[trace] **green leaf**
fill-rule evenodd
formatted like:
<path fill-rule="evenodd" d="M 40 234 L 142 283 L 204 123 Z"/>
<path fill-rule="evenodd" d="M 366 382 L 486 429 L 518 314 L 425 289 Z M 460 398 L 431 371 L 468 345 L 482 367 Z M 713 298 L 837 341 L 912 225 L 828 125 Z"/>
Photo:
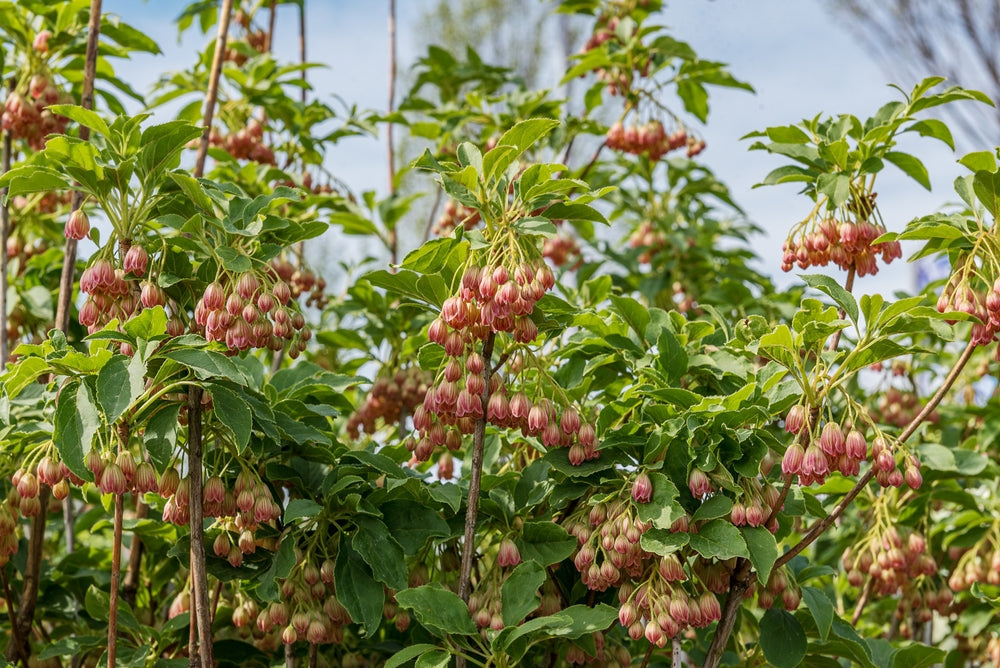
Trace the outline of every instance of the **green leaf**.
<path fill-rule="evenodd" d="M 392 655 L 384 664 L 384 668 L 397 668 L 422 655 L 438 649 L 436 645 L 422 643 L 408 646 Z"/>
<path fill-rule="evenodd" d="M 650 322 L 650 315 L 648 309 L 636 300 L 630 297 L 611 295 L 612 310 L 620 315 L 636 333 L 640 341 L 645 341 L 646 330 Z"/>
<path fill-rule="evenodd" d="M 161 473 L 170 465 L 177 440 L 178 425 L 178 418 L 181 405 L 177 403 L 166 404 L 147 421 L 144 433 L 144 446 L 154 467 Z"/>
<path fill-rule="evenodd" d="M 92 132 L 107 137 L 110 131 L 108 125 L 100 115 L 93 111 L 77 105 L 71 105 L 62 104 L 58 105 L 49 105 L 48 110 L 55 114 L 61 115 L 89 128 Z"/>
<path fill-rule="evenodd" d="M 941 663 L 945 656 L 945 650 L 935 647 L 931 647 L 917 643 L 913 643 L 907 647 L 898 650 L 894 653 L 893 658 L 892 668 L 928 668 Z"/>
<path fill-rule="evenodd" d="M 53 428 L 53 442 L 59 453 L 60 457 L 71 471 L 85 480 L 92 480 L 93 476 L 85 465 L 85 459 L 91 448 L 95 436 L 101 424 L 99 411 L 88 385 L 83 382 L 73 381 L 62 389 L 56 407 Z"/>
<path fill-rule="evenodd" d="M 729 520 L 715 519 L 702 526 L 697 533 L 691 534 L 689 543 L 692 548 L 707 559 L 715 558 L 723 560 L 735 557 L 749 557 L 746 544 L 738 529 Z"/>
<path fill-rule="evenodd" d="M 473 635 L 477 632 L 466 604 L 454 593 L 445 589 L 438 581 L 420 587 L 401 590 L 396 595 L 396 601 L 402 607 L 413 610 L 418 621 L 436 636 L 446 640 L 448 635 Z M 381 611 L 381 601 L 379 605 Z"/>
<path fill-rule="evenodd" d="M 760 645 L 765 657 L 769 663 L 777 668 L 793 668 L 799 665 L 805 655 L 807 647 L 807 641 L 805 633 L 799 621 L 787 611 L 776 608 L 766 610 L 760 623 Z"/>
<path fill-rule="evenodd" d="M 778 547 L 774 535 L 764 527 L 747 527 L 741 527 L 740 531 L 746 543 L 750 560 L 758 575 L 758 579 L 761 585 L 766 585 L 772 569 L 778 557 Z"/>
<path fill-rule="evenodd" d="M 253 415 L 247 402 L 228 388 L 215 383 L 206 384 L 206 390 L 211 394 L 213 406 L 212 415 L 232 432 L 237 451 L 242 452 L 248 444 L 252 429 Z"/>
<path fill-rule="evenodd" d="M 497 146 L 511 146 L 518 150 L 509 160 L 508 165 L 522 153 L 554 129 L 559 126 L 560 122 L 554 119 L 540 118 L 534 118 L 518 122 L 501 136 L 497 142 Z M 494 166 L 494 171 L 498 172 L 505 171 L 506 167 L 500 168 L 499 164 L 503 161 L 498 161 L 497 166 Z"/>
<path fill-rule="evenodd" d="M 116 355 L 101 368 L 97 378 L 97 399 L 103 410 L 109 424 L 114 423 L 131 403 L 144 392 L 144 366 L 138 357 L 130 358 L 123 355 Z"/>
<path fill-rule="evenodd" d="M 831 629 L 833 621 L 835 615 L 833 603 L 827 595 L 822 591 L 813 587 L 807 586 L 802 586 L 801 589 L 803 601 L 806 607 L 811 613 L 816 623 L 820 636 L 821 640 L 826 641 Z"/>
<path fill-rule="evenodd" d="M 840 207 L 846 202 L 850 195 L 850 187 L 851 179 L 846 173 L 828 173 L 820 174 L 817 180 L 817 189 L 819 193 L 827 196 L 834 207 Z"/>
<path fill-rule="evenodd" d="M 369 567 L 353 548 L 351 539 L 347 536 L 342 535 L 335 566 L 335 585 L 338 598 L 348 611 L 352 620 L 360 625 L 363 636 L 369 636 L 376 632 L 381 622 L 384 599 L 384 586 L 375 580 Z"/>
<path fill-rule="evenodd" d="M 884 154 L 884 158 L 896 166 L 930 192 L 931 186 L 928 173 L 926 168 L 920 160 L 914 156 L 906 153 L 890 151 Z"/>
<path fill-rule="evenodd" d="M 504 626 L 512 626 L 517 624 L 538 607 L 540 600 L 538 590 L 546 580 L 546 573 L 543 567 L 535 561 L 528 561 L 519 565 L 507 576 L 501 588 L 501 612 Z"/>
<path fill-rule="evenodd" d="M 202 380 L 216 380 L 222 377 L 242 386 L 248 385 L 252 383 L 232 360 L 218 352 L 200 349 L 184 349 L 167 352 L 165 356 L 187 367 L 193 371 L 196 377 Z"/>
<path fill-rule="evenodd" d="M 706 122 L 709 110 L 708 101 L 708 95 L 706 89 L 700 84 L 690 80 L 682 80 L 677 83 L 677 94 L 681 99 L 684 105 L 685 110 L 693 115 L 702 122 Z"/>
<path fill-rule="evenodd" d="M 403 549 L 384 523 L 375 518 L 362 515 L 358 515 L 353 519 L 358 527 L 358 531 L 353 540 L 353 547 L 365 562 L 371 567 L 374 577 L 383 582 L 392 589 L 401 590 L 406 588 L 408 575 Z"/>
<path fill-rule="evenodd" d="M 985 171 L 977 171 L 974 176 L 973 181 L 973 188 L 977 197 L 991 215 L 995 218 L 1000 217 L 1000 173 L 993 173 Z"/>
<path fill-rule="evenodd" d="M 415 668 L 446 668 L 450 663 L 451 659 L 451 655 L 447 650 L 438 648 L 430 652 L 425 653 L 420 656 L 415 663 Z"/>
<path fill-rule="evenodd" d="M 289 501 L 284 511 L 283 520 L 284 524 L 287 525 L 301 518 L 311 519 L 318 515 L 323 507 L 311 499 L 304 499 L 300 498 Z"/>
<path fill-rule="evenodd" d="M 421 550 L 430 538 L 447 536 L 451 533 L 448 524 L 433 510 L 417 503 L 399 500 L 394 500 L 382 504 L 381 509 L 384 521 L 394 538 L 402 547 L 407 555 L 412 555 Z"/>
<path fill-rule="evenodd" d="M 858 323 L 859 311 L 857 303 L 853 295 L 843 288 L 837 281 L 830 277 L 825 275 L 818 274 L 816 275 L 800 275 L 800 278 L 808 284 L 812 288 L 820 290 L 830 296 L 835 302 L 851 319 L 854 323 Z"/>
<path fill-rule="evenodd" d="M 729 515 L 734 505 L 732 499 L 722 494 L 718 494 L 710 497 L 703 502 L 700 507 L 696 510 L 691 519 L 692 522 L 721 518 Z"/>
<path fill-rule="evenodd" d="M 996 156 L 993 151 L 981 151 L 969 153 L 957 161 L 974 172 L 984 171 L 992 173 L 997 172 L 997 165 Z"/>
<path fill-rule="evenodd" d="M 654 528 L 643 533 L 640 539 L 640 546 L 645 550 L 663 556 L 671 554 L 677 551 L 689 543 L 689 534 L 685 532 L 672 533 L 668 529 Z"/>
<path fill-rule="evenodd" d="M 557 563 L 570 556 L 576 548 L 576 538 L 570 535 L 562 526 L 550 521 L 524 522 L 521 535 L 515 542 L 524 561 L 534 561 L 543 566 L 547 566 Z"/>
<path fill-rule="evenodd" d="M 915 122 L 908 127 L 905 131 L 914 131 L 918 132 L 920 136 L 936 138 L 944 143 L 953 150 L 955 149 L 954 142 L 951 132 L 947 125 L 943 122 L 937 119 L 930 118 Z"/>

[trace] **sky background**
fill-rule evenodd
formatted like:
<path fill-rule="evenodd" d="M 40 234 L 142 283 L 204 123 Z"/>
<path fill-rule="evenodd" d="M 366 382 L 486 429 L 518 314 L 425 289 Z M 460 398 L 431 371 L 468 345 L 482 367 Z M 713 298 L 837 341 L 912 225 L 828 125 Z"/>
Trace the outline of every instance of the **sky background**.
<path fill-rule="evenodd" d="M 784 163 L 763 151 L 747 151 L 751 142 L 739 139 L 750 131 L 793 123 L 820 114 L 853 113 L 864 120 L 883 104 L 900 98 L 874 60 L 856 42 L 842 20 L 831 15 L 828 2 L 817 0 L 681 0 L 667 4 L 660 19 L 675 37 L 689 42 L 701 58 L 728 62 L 733 75 L 753 85 L 757 94 L 734 90 L 711 89 L 709 123 L 703 127 L 689 119 L 709 145 L 701 158 L 729 188 L 750 219 L 765 231 L 752 244 L 761 259 L 760 268 L 782 288 L 797 279 L 780 271 L 781 244 L 789 227 L 808 213 L 812 203 L 792 184 L 753 189 L 770 170 Z M 307 73 L 315 96 L 342 110 L 335 97 L 362 108 L 384 110 L 388 101 L 388 0 L 307 0 L 307 58 L 326 67 Z M 115 64 L 118 75 L 146 93 L 163 72 L 181 70 L 195 61 L 197 51 L 215 37 L 191 29 L 180 42 L 174 22 L 181 3 L 104 0 L 104 11 L 116 14 L 160 43 L 163 56 L 141 56 Z M 900 148 L 918 154 L 929 170 L 934 190 L 931 194 L 890 166 L 877 178 L 878 204 L 888 229 L 898 231 L 912 218 L 930 213 L 957 199 L 950 184 L 964 172 L 947 146 L 931 139 L 906 140 Z M 356 192 L 373 189 L 384 195 L 387 191 L 384 138 L 347 138 L 330 152 L 326 166 Z M 397 37 L 400 69 L 406 69 L 415 59 L 419 19 L 432 0 L 398 0 Z M 859 279 L 855 291 L 885 293 L 912 289 L 915 269 L 898 260 L 875 276 Z M 298 61 L 298 15 L 292 6 L 281 6 L 277 22 L 276 54 L 291 63 Z M 916 81 L 895 82 L 908 91 Z M 904 258 L 916 248 L 904 246 Z"/>

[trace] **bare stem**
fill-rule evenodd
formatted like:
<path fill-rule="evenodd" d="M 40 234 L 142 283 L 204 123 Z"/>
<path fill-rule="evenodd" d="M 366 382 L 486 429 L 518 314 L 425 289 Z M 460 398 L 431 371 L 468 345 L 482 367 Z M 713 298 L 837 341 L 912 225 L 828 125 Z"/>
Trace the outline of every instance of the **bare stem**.
<path fill-rule="evenodd" d="M 870 597 L 874 587 L 875 581 L 875 577 L 869 577 L 868 581 L 857 603 L 851 622 L 852 626 L 856 626 Z"/>
<path fill-rule="evenodd" d="M 131 605 L 135 604 L 139 583 L 143 550 L 143 543 L 137 535 L 133 533 L 128 566 L 123 580 L 122 597 Z M 141 499 L 137 499 L 135 513 L 136 519 L 145 519 L 148 515 L 148 506 Z"/>
<path fill-rule="evenodd" d="M 2 579 L 3 592 L 6 604 L 8 616 L 11 626 L 11 642 L 15 645 L 18 660 L 27 668 L 28 664 L 27 656 L 16 619 L 15 609 L 6 570 L 6 564 L 0 570 L 0 579 Z"/>
<path fill-rule="evenodd" d="M 220 8 L 217 37 L 210 78 L 205 101 L 202 138 L 198 150 L 194 171 L 196 177 L 203 177 L 207 153 L 209 136 L 212 122 L 214 118 L 214 111 L 217 100 L 219 83 L 228 34 L 232 7 L 232 0 L 223 0 Z"/>
<path fill-rule="evenodd" d="M 491 331 L 483 345 L 482 355 L 485 362 L 483 373 L 485 382 L 485 388 L 481 397 L 483 412 L 483 416 L 477 420 L 475 425 L 466 518 L 459 590 L 459 596 L 467 603 L 471 593 L 471 574 L 475 548 L 475 539 L 485 443 L 486 411 L 489 399 L 490 385 L 491 360 L 495 341 L 495 333 Z"/>
<path fill-rule="evenodd" d="M 389 52 L 388 105 L 387 113 L 391 115 L 394 111 L 397 64 L 396 49 L 396 0 L 389 0 L 388 25 Z M 387 122 L 387 156 L 388 184 L 389 196 L 394 195 L 396 191 L 395 182 L 396 175 L 394 163 L 394 124 L 391 120 Z M 388 230 L 388 242 L 390 257 L 390 265 L 395 266 L 398 261 L 398 237 L 395 227 Z"/>
<path fill-rule="evenodd" d="M 8 273 L 9 259 L 6 251 L 10 230 L 9 208 L 4 200 L 0 205 L 0 371 L 5 370 L 9 354 L 7 307 L 6 295 L 8 284 Z M 10 170 L 12 157 L 12 132 L 8 130 L 3 133 L 2 165 L 0 168 L 4 174 Z M 0 192 L 0 199 L 5 200 L 9 189 L 5 187 Z"/>
<path fill-rule="evenodd" d="M 300 64 L 305 65 L 307 61 L 306 38 L 306 15 L 305 8 L 306 0 L 302 0 L 300 4 L 299 21 L 299 46 Z M 301 101 L 304 105 L 307 100 L 307 90 L 304 85 L 301 90 Z M 306 78 L 306 71 L 304 68 L 299 75 L 304 82 Z"/>
<path fill-rule="evenodd" d="M 111 583 L 109 610 L 108 645 L 107 651 L 108 657 L 108 668 L 114 668 L 117 664 L 116 658 L 117 650 L 118 622 L 119 594 L 121 575 L 121 553 L 123 534 L 123 494 L 116 494 L 114 510 L 114 535 L 112 549 Z"/>
<path fill-rule="evenodd" d="M 266 52 L 271 53 L 273 50 L 273 42 L 275 30 L 276 18 L 276 0 L 271 0 L 269 10 L 269 23 L 266 38 L 265 48 Z"/>
<path fill-rule="evenodd" d="M 202 668 L 210 668 L 215 665 L 213 659 L 212 620 L 208 596 L 205 547 L 204 542 L 202 465 L 203 461 L 202 442 L 202 388 L 192 384 L 188 391 L 188 437 L 190 533 L 191 546 L 190 557 L 193 595 L 192 622 L 197 624 L 200 656 Z"/>
<path fill-rule="evenodd" d="M 640 668 L 647 668 L 648 665 L 655 647 L 651 642 L 645 654 L 644 654 Z"/>

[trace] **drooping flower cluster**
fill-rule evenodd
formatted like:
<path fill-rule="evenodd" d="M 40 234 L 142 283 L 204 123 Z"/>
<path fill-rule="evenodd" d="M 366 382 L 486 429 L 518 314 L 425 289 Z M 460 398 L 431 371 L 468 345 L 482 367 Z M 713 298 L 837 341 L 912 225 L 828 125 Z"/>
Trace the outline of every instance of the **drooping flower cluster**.
<path fill-rule="evenodd" d="M 262 632 L 280 631 L 281 641 L 286 644 L 292 644 L 298 641 L 306 641 L 312 644 L 341 643 L 344 637 L 344 627 L 352 622 L 347 610 L 337 598 L 334 583 L 334 561 L 328 558 L 319 561 L 296 550 L 297 560 L 289 577 L 280 582 L 280 600 L 271 603 L 261 610 L 256 618 L 257 627 Z"/>
<path fill-rule="evenodd" d="M 845 429 L 835 422 L 827 421 L 820 430 L 818 423 L 812 424 L 805 405 L 799 404 L 791 408 L 785 419 L 785 430 L 797 436 L 782 458 L 782 470 L 785 475 L 797 475 L 801 485 L 822 484 L 828 475 L 838 471 L 847 477 L 859 474 L 861 462 L 869 458 L 876 473 L 876 480 L 884 487 L 898 487 L 905 483 L 913 489 L 919 488 L 922 483 L 919 460 L 913 455 L 904 454 L 901 462 L 897 467 L 896 456 L 888 440 L 880 435 L 874 437 L 869 450 L 868 441 L 858 426 L 851 424 Z"/>
<path fill-rule="evenodd" d="M 413 365 L 397 370 L 394 374 L 376 379 L 361 406 L 347 419 L 346 430 L 353 440 L 358 440 L 362 429 L 369 434 L 374 434 L 378 427 L 379 420 L 388 425 L 398 424 L 403 417 L 411 414 L 416 407 L 421 404 L 433 379 L 431 373 Z"/>
<path fill-rule="evenodd" d="M 833 218 L 822 219 L 812 230 L 805 230 L 791 234 L 783 244 L 782 271 L 791 271 L 794 266 L 803 269 L 828 265 L 831 261 L 845 271 L 853 267 L 859 276 L 873 275 L 878 272 L 877 258 L 881 256 L 882 261 L 887 264 L 902 256 L 902 250 L 898 241 L 872 243 L 885 232 L 885 228 L 868 220 L 840 222 Z"/>
<path fill-rule="evenodd" d="M 252 117 L 245 126 L 234 132 L 224 135 L 213 128 L 209 137 L 210 145 L 221 148 L 237 159 L 251 160 L 263 164 L 276 164 L 275 154 L 272 149 L 263 142 L 264 125 L 258 120 Z"/>
<path fill-rule="evenodd" d="M 920 532 L 906 527 L 876 522 L 875 526 L 854 545 L 846 549 L 841 559 L 849 583 L 855 587 L 863 586 L 868 575 L 874 582 L 874 592 L 882 596 L 896 594 L 920 575 L 931 576 L 937 572 L 937 565 L 933 557 L 928 553 L 926 540 Z"/>
<path fill-rule="evenodd" d="M 952 276 L 939 297 L 936 306 L 940 313 L 955 311 L 969 314 L 978 319 L 972 326 L 971 341 L 977 345 L 984 346 L 993 342 L 1000 331 L 1000 278 L 995 279 L 993 284 L 981 289 L 973 288 L 960 272 L 956 272 Z"/>
<path fill-rule="evenodd" d="M 606 143 L 609 148 L 636 155 L 647 155 L 652 161 L 658 161 L 669 152 L 686 147 L 688 158 L 693 157 L 703 151 L 706 145 L 705 141 L 688 135 L 684 128 L 678 128 L 668 134 L 660 120 L 654 120 L 641 125 L 633 124 L 626 127 L 621 121 L 613 123 L 606 135 Z"/>
<path fill-rule="evenodd" d="M 452 199 L 448 199 L 444 205 L 442 214 L 436 220 L 433 227 L 433 233 L 438 236 L 448 236 L 460 225 L 467 231 L 476 227 L 481 220 L 479 212 Z"/>
<path fill-rule="evenodd" d="M 274 280 L 268 276 L 260 277 L 256 273 L 246 272 L 234 279 L 224 276 L 222 282 L 209 283 L 195 308 L 193 321 L 203 329 L 206 340 L 224 342 L 230 350 L 246 350 L 252 348 L 265 348 L 279 350 L 289 343 L 289 356 L 295 359 L 312 336 L 302 313 L 289 303 L 292 297 L 290 288 L 282 280 Z"/>
<path fill-rule="evenodd" d="M 46 74 L 38 73 L 31 77 L 27 90 L 14 91 L 7 97 L 0 120 L 0 128 L 6 131 L 10 131 L 15 139 L 24 139 L 33 150 L 39 151 L 44 149 L 47 135 L 64 133 L 69 120 L 66 117 L 52 113 L 47 107 L 54 104 L 72 102 L 71 98 L 59 90 Z"/>
<path fill-rule="evenodd" d="M 455 450 L 461 445 L 462 435 L 471 434 L 478 419 L 482 418 L 499 427 L 521 430 L 523 435 L 538 437 L 546 447 L 570 447 L 569 460 L 576 464 L 597 456 L 595 427 L 581 419 L 579 411 L 571 406 L 562 407 L 549 397 L 532 400 L 524 389 L 518 390 L 508 397 L 507 383 L 499 373 L 486 374 L 486 361 L 476 348 L 492 333 L 507 333 L 518 344 L 526 345 L 535 341 L 538 331 L 531 315 L 535 304 L 555 283 L 554 275 L 544 261 L 534 263 L 522 262 L 511 270 L 501 264 L 483 267 L 474 264 L 465 270 L 458 293 L 445 300 L 440 316 L 431 323 L 428 333 L 429 339 L 445 348 L 447 359 L 435 383 L 428 387 L 422 403 L 413 410 L 413 425 L 420 436 L 407 442 L 417 461 L 426 461 L 439 445 Z M 525 356 L 519 353 L 508 359 L 508 370 L 516 376 L 525 364 Z"/>

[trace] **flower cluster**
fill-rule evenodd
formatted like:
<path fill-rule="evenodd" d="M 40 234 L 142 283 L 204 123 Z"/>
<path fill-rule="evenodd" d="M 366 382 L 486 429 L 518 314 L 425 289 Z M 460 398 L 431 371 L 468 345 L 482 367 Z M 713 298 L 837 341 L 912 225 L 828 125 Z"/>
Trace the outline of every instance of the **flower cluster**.
<path fill-rule="evenodd" d="M 271 603 L 260 611 L 256 619 L 257 628 L 265 634 L 279 629 L 282 642 L 290 644 L 303 640 L 313 644 L 340 643 L 344 637 L 344 627 L 351 623 L 350 614 L 336 596 L 334 584 L 334 562 L 328 558 L 317 562 L 307 555 L 302 555 L 297 549 L 297 560 L 289 577 L 280 582 L 280 600 Z"/>
<path fill-rule="evenodd" d="M 15 139 L 24 139 L 33 150 L 38 151 L 44 149 L 47 135 L 64 133 L 68 122 L 67 118 L 51 112 L 47 107 L 54 104 L 72 102 L 71 98 L 60 92 L 53 82 L 44 74 L 39 73 L 32 76 L 28 85 L 27 91 L 13 92 L 7 97 L 0 120 L 0 128 L 6 131 L 10 131 Z"/>
<path fill-rule="evenodd" d="M 246 272 L 233 279 L 226 277 L 207 286 L 194 311 L 194 322 L 204 329 L 205 338 L 210 341 L 222 341 L 230 350 L 246 350 L 252 348 L 265 348 L 279 350 L 289 342 L 289 356 L 295 358 L 304 349 L 311 335 L 302 312 L 289 305 L 292 294 L 287 284 L 280 280 L 270 282 L 270 277 L 261 277 L 252 272 Z"/>
<path fill-rule="evenodd" d="M 264 125 L 258 120 L 252 117 L 245 126 L 234 132 L 224 135 L 213 128 L 209 136 L 209 143 L 213 146 L 220 147 L 235 158 L 249 160 L 263 164 L 276 165 L 275 155 L 272 149 L 263 142 Z"/>
<path fill-rule="evenodd" d="M 866 575 L 874 581 L 874 593 L 883 596 L 895 594 L 920 575 L 931 576 L 937 572 L 937 565 L 933 557 L 928 553 L 926 540 L 920 532 L 893 524 L 876 523 L 875 527 L 861 538 L 860 542 L 846 549 L 841 560 L 849 583 L 855 587 L 862 587 Z"/>
<path fill-rule="evenodd" d="M 378 419 L 387 425 L 398 424 L 403 417 L 412 413 L 415 408 L 421 404 L 433 379 L 432 374 L 413 365 L 397 370 L 394 374 L 376 379 L 362 405 L 347 419 L 346 428 L 352 439 L 357 440 L 362 429 L 370 435 L 376 432 Z"/>
<path fill-rule="evenodd" d="M 704 141 L 691 136 L 681 127 L 668 134 L 660 120 L 654 120 L 641 125 L 633 124 L 626 127 L 619 121 L 614 123 L 606 133 L 606 143 L 609 148 L 636 155 L 647 155 L 650 160 L 657 161 L 669 152 L 686 147 L 688 158 L 693 157 L 703 151 L 706 145 Z"/>
<path fill-rule="evenodd" d="M 800 231 L 797 238 L 794 232 L 783 244 L 782 270 L 788 272 L 796 265 L 801 269 L 827 265 L 832 262 L 844 270 L 854 268 L 859 276 L 873 275 L 878 272 L 877 258 L 881 256 L 883 262 L 887 264 L 902 256 L 902 250 L 898 241 L 874 243 L 885 231 L 884 227 L 865 220 L 858 222 L 839 222 L 832 217 L 819 222 L 812 231 Z"/>
<path fill-rule="evenodd" d="M 436 220 L 432 230 L 435 235 L 442 236 L 449 236 L 457 227 L 461 226 L 467 231 L 473 229 L 481 220 L 479 212 L 450 198 L 444 205 L 442 214 Z"/>

